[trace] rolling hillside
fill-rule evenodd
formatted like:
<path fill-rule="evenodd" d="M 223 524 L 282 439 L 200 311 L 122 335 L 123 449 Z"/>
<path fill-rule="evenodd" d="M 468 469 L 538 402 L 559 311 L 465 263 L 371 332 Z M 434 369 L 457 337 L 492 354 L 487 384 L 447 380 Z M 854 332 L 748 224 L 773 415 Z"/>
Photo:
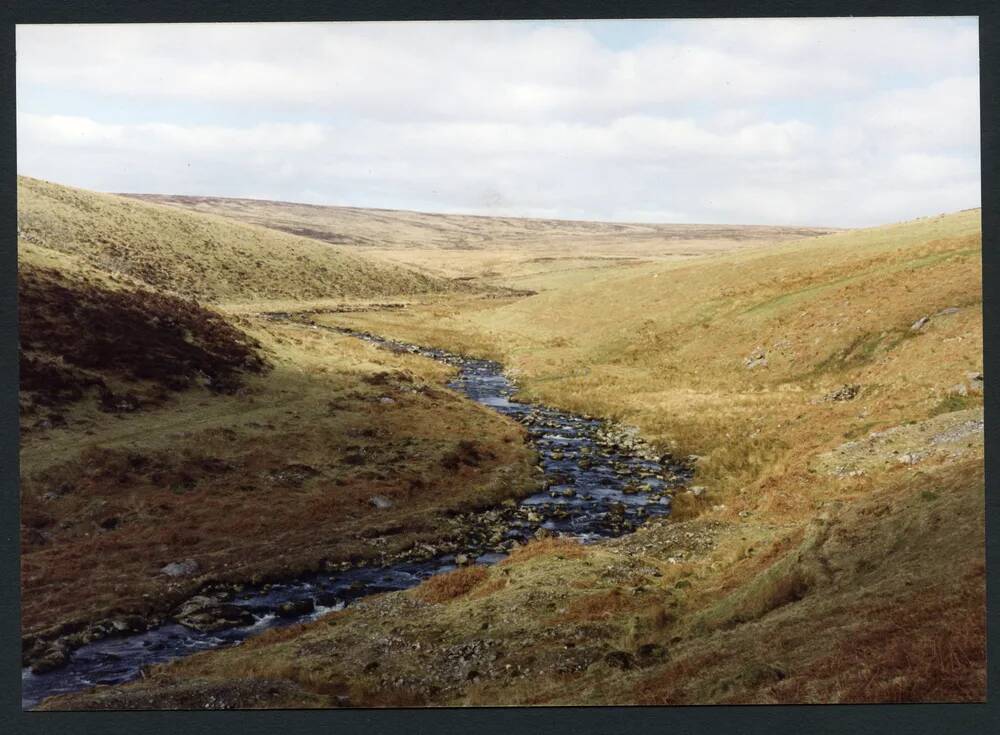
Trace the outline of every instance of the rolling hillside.
<path fill-rule="evenodd" d="M 18 238 L 21 255 L 29 259 L 40 248 L 69 256 L 96 269 L 125 277 L 139 284 L 208 302 L 272 299 L 372 298 L 447 290 L 450 286 L 440 279 L 355 254 L 326 243 L 216 217 L 55 184 L 26 177 L 18 177 Z"/>
<path fill-rule="evenodd" d="M 681 224 L 643 224 L 437 214 L 394 210 L 312 205 L 274 201 L 210 197 L 125 194 L 129 197 L 199 212 L 210 213 L 359 250 L 393 261 L 449 276 L 508 279 L 512 276 L 572 266 L 588 269 L 619 264 L 620 259 L 661 258 L 684 258 L 707 253 L 728 251 L 755 243 L 769 243 L 833 232 L 833 228 Z"/>

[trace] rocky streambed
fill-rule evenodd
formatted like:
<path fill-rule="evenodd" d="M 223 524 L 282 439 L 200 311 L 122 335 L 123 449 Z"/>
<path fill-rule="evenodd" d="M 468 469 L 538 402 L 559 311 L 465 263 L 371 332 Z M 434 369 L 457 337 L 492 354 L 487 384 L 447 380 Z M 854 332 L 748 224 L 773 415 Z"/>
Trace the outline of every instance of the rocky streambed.
<path fill-rule="evenodd" d="M 281 583 L 209 589 L 182 604 L 165 623 L 143 631 L 141 625 L 113 627 L 70 653 L 60 651 L 53 666 L 37 665 L 22 671 L 22 707 L 34 708 L 43 698 L 105 684 L 120 684 L 140 676 L 143 667 L 212 648 L 233 645 L 270 628 L 312 619 L 341 608 L 362 596 L 412 587 L 428 577 L 468 564 L 490 564 L 502 559 L 514 545 L 550 535 L 572 536 L 584 543 L 628 534 L 649 518 L 669 514 L 672 494 L 689 482 L 692 472 L 686 465 L 658 455 L 638 438 L 636 432 L 589 417 L 513 400 L 515 388 L 499 363 L 406 344 L 367 333 L 340 330 L 389 350 L 418 354 L 457 367 L 458 375 L 448 386 L 524 425 L 538 454 L 543 490 L 519 501 L 455 518 L 455 532 L 439 543 L 414 547 L 376 567 L 353 567 L 345 562 L 319 574 Z"/>

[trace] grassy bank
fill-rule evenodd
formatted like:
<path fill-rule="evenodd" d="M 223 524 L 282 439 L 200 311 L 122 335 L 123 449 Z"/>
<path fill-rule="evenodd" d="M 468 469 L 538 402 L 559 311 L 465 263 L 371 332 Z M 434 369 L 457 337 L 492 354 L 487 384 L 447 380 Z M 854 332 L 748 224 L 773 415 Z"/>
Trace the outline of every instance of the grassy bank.
<path fill-rule="evenodd" d="M 515 497 L 532 489 L 532 456 L 519 425 L 460 398 L 442 386 L 450 372 L 438 364 L 381 351 L 348 337 L 259 317 L 221 312 L 189 297 L 212 295 L 249 299 L 269 277 L 266 268 L 244 278 L 237 271 L 212 269 L 203 258 L 244 264 L 245 248 L 253 248 L 284 276 L 266 285 L 278 296 L 301 289 L 333 294 L 341 291 L 315 260 L 338 266 L 349 295 L 393 299 L 398 289 L 441 283 L 337 252 L 326 245 L 197 215 L 22 179 L 20 206 L 19 299 L 21 310 L 21 421 L 22 623 L 26 661 L 58 660 L 67 647 L 51 645 L 59 637 L 70 647 L 101 635 L 100 627 L 132 630 L 158 620 L 205 585 L 286 578 L 345 562 L 378 561 L 422 541 L 436 542 L 453 531 L 453 513 Z M 123 241 L 130 254 L 120 269 L 103 261 Z M 175 577 L 162 570 L 179 562 L 195 570 Z M 460 439 L 475 436 L 472 452 L 467 443 L 457 463 Z M 199 288 L 183 293 L 197 270 Z M 214 250 L 202 241 L 205 236 L 216 237 Z"/>

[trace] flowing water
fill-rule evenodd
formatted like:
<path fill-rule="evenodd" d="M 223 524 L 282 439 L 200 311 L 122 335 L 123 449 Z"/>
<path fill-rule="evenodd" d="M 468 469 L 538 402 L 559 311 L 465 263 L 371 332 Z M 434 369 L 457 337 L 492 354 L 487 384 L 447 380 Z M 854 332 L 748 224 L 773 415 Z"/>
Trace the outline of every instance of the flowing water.
<path fill-rule="evenodd" d="M 457 367 L 458 375 L 448 386 L 525 425 L 539 457 L 547 488 L 520 501 L 519 505 L 481 514 L 502 525 L 502 541 L 476 536 L 462 552 L 474 563 L 491 564 L 503 558 L 506 547 L 546 534 L 572 536 L 584 543 L 628 533 L 649 518 L 670 513 L 670 493 L 690 480 L 690 470 L 665 458 L 656 458 L 631 442 L 618 440 L 602 421 L 510 399 L 516 390 L 498 362 L 463 357 L 441 350 L 415 347 L 365 333 L 350 332 L 354 336 L 394 351 L 416 353 Z M 138 677 L 143 667 L 204 650 L 236 644 L 269 628 L 314 619 L 369 594 L 409 588 L 429 577 L 456 568 L 456 552 L 425 559 L 401 562 L 384 567 L 361 567 L 253 588 L 232 595 L 225 603 L 248 610 L 254 623 L 205 633 L 171 622 L 141 633 L 95 641 L 75 650 L 66 666 L 41 674 L 22 671 L 22 707 L 31 709 L 47 696 L 81 690 L 99 684 L 120 684 Z M 290 601 L 308 601 L 309 612 L 299 615 L 279 615 L 279 606 Z"/>

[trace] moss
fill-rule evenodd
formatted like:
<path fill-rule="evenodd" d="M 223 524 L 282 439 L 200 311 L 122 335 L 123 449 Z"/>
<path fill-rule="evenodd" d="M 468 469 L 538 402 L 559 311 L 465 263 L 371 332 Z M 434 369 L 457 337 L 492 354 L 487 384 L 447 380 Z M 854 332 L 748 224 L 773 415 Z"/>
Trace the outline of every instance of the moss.
<path fill-rule="evenodd" d="M 932 417 L 947 413 L 964 410 L 981 405 L 982 399 L 979 397 L 968 395 L 949 395 L 942 399 L 928 412 L 928 416 Z"/>

